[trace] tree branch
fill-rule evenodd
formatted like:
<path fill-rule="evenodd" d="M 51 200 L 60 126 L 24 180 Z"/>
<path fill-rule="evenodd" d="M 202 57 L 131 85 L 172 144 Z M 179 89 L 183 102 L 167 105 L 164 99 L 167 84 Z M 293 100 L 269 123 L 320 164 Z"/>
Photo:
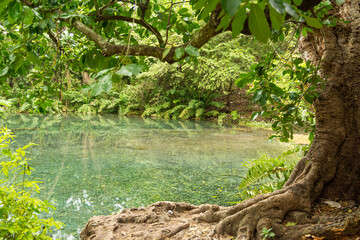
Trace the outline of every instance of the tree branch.
<path fill-rule="evenodd" d="M 121 16 L 97 16 L 95 19 L 95 21 L 102 21 L 115 20 L 119 20 L 134 23 L 138 24 L 144 27 L 154 34 L 158 40 L 158 41 L 160 45 L 164 43 L 164 42 L 160 33 L 157 29 L 142 19 L 136 19 L 131 17 Z"/>
<path fill-rule="evenodd" d="M 160 59 L 162 58 L 162 54 L 165 49 L 158 47 L 149 46 L 143 45 L 117 45 L 109 43 L 100 35 L 77 19 L 74 19 L 71 24 L 73 27 L 82 33 L 90 40 L 94 42 L 102 49 L 102 53 L 104 56 L 121 55 L 125 55 L 126 52 L 128 55 L 141 56 L 152 56 Z M 62 19 L 63 21 L 70 22 L 66 19 Z"/>
<path fill-rule="evenodd" d="M 185 47 L 190 45 L 195 47 L 200 48 L 212 38 L 222 32 L 221 30 L 216 30 L 220 23 L 220 19 L 219 16 L 222 10 L 219 4 L 211 14 L 209 20 L 193 37 L 189 42 L 183 45 L 171 48 L 168 54 L 163 59 L 163 54 L 166 49 L 159 47 L 143 45 L 118 45 L 109 43 L 100 35 L 80 21 L 75 19 L 71 23 L 69 19 L 61 19 L 69 23 L 76 29 L 85 35 L 90 40 L 94 42 L 102 49 L 103 56 L 122 55 L 127 54 L 137 56 L 151 56 L 170 63 L 173 63 L 182 59 L 189 55 L 185 54 L 181 59 L 174 60 L 175 54 L 175 50 L 178 48 Z M 141 20 L 120 16 L 98 16 L 98 20 L 121 20 L 131 22 L 135 22 L 145 27 L 145 23 Z M 298 8 L 305 11 L 312 8 L 321 2 L 321 0 L 316 0 L 312 1 L 308 0 L 304 0 Z M 244 30 L 240 33 L 247 34 L 251 34 L 247 24 L 245 21 Z M 153 32 L 156 30 L 147 28 L 151 31 L 157 36 L 159 34 Z M 231 30 L 231 26 L 229 26 L 227 30 Z"/>

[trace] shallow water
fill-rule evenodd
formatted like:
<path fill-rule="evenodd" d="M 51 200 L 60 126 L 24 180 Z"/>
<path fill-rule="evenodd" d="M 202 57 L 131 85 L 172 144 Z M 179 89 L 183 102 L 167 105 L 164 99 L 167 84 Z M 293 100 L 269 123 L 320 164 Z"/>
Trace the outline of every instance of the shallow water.
<path fill-rule="evenodd" d="M 94 215 L 106 215 L 120 211 L 124 208 L 145 206 L 158 201 L 184 201 L 195 204 L 212 203 L 227 205 L 239 201 L 237 187 L 245 172 L 243 162 L 266 154 L 277 155 L 289 148 L 289 145 L 267 141 L 271 131 L 236 127 L 228 128 L 219 126 L 213 123 L 205 122 L 127 118 L 114 115 L 100 116 L 64 117 L 60 115 L 44 116 L 29 116 L 21 115 L 4 120 L 9 128 L 14 130 L 18 147 L 31 142 L 40 144 L 30 150 L 32 160 L 30 164 L 35 170 L 32 176 L 43 180 L 41 196 L 54 203 L 57 209 L 51 216 L 67 224 L 61 231 L 57 231 L 54 237 L 65 239 L 76 239 L 89 218 Z"/>

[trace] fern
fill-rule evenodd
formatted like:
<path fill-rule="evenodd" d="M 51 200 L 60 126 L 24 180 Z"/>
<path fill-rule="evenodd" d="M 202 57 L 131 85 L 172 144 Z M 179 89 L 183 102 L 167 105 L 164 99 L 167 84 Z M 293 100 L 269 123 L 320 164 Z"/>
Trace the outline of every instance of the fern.
<path fill-rule="evenodd" d="M 129 114 L 135 112 L 141 108 L 141 105 L 139 104 L 129 104 L 125 109 L 123 112 L 123 114 L 126 114 L 124 115 Z"/>
<path fill-rule="evenodd" d="M 209 104 L 209 106 L 214 107 L 220 109 L 224 107 L 226 105 L 222 102 L 214 101 L 211 101 Z"/>
<path fill-rule="evenodd" d="M 162 116 L 164 119 L 170 119 L 171 117 L 171 115 L 170 110 L 165 112 L 164 112 Z"/>
<path fill-rule="evenodd" d="M 213 110 L 213 111 L 206 112 L 206 114 L 204 115 L 211 117 L 215 117 L 219 115 L 220 114 L 217 110 Z"/>
<path fill-rule="evenodd" d="M 189 108 L 196 109 L 201 108 L 204 104 L 203 102 L 199 100 L 194 99 L 190 101 L 189 104 Z"/>
<path fill-rule="evenodd" d="M 30 109 L 31 109 L 31 104 L 26 102 L 19 108 L 19 112 L 25 112 Z"/>
<path fill-rule="evenodd" d="M 201 119 L 203 116 L 205 112 L 205 109 L 204 108 L 200 108 L 196 110 L 195 114 L 195 118 L 197 119 Z"/>
<path fill-rule="evenodd" d="M 96 113 L 96 109 L 89 104 L 83 104 L 83 105 L 79 107 L 77 111 L 78 113 L 89 114 L 94 114 Z"/>
<path fill-rule="evenodd" d="M 156 107 L 146 107 L 146 108 L 142 115 L 140 116 L 143 117 L 149 117 L 155 113 L 156 113 L 157 110 Z"/>
<path fill-rule="evenodd" d="M 112 105 L 112 101 L 107 99 L 101 99 L 99 105 L 98 113 L 101 113 L 104 109 L 108 109 L 108 107 L 111 103 Z"/>
<path fill-rule="evenodd" d="M 288 151 L 281 155 L 277 157 L 273 158 L 266 155 L 254 160 L 248 165 L 249 169 L 247 174 L 241 183 L 239 187 L 240 190 L 245 189 L 252 185 L 259 182 L 264 179 L 267 178 L 273 179 L 274 175 L 277 180 L 276 183 L 276 188 L 271 188 L 271 190 L 275 190 L 281 188 L 288 178 L 289 178 L 290 174 L 295 166 L 295 161 L 289 159 L 289 155 L 293 154 L 300 150 L 294 150 L 292 151 Z M 269 188 L 273 182 L 267 187 L 264 184 L 262 191 Z"/>
<path fill-rule="evenodd" d="M 156 108 L 156 112 L 159 113 L 163 112 L 165 110 L 169 109 L 171 106 L 171 102 L 166 102 L 162 104 L 157 106 Z"/>
<path fill-rule="evenodd" d="M 169 110 L 170 115 L 174 118 L 176 118 L 180 115 L 181 111 L 187 107 L 186 105 L 178 105 L 173 108 Z"/>
<path fill-rule="evenodd" d="M 186 119 L 187 119 L 191 118 L 194 114 L 194 110 L 191 108 L 188 107 L 186 108 L 180 113 L 179 118 Z"/>
<path fill-rule="evenodd" d="M 86 95 L 82 94 L 82 92 L 78 91 L 65 91 L 67 92 L 63 92 L 63 99 L 68 101 L 72 103 L 85 103 L 87 102 L 87 98 Z"/>

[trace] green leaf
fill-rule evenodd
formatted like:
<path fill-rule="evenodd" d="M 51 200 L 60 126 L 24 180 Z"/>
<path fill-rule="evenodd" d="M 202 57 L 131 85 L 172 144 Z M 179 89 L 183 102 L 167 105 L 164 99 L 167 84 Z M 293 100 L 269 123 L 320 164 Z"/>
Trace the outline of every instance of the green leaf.
<path fill-rule="evenodd" d="M 285 10 L 284 1 L 282 0 L 269 0 L 269 2 L 270 6 L 274 9 L 279 13 L 282 15 L 285 14 Z"/>
<path fill-rule="evenodd" d="M 43 65 L 42 64 L 38 57 L 32 52 L 28 52 L 27 57 L 27 58 L 30 62 L 39 66 Z"/>
<path fill-rule="evenodd" d="M 254 79 L 248 76 L 249 75 L 243 74 L 246 76 L 242 78 L 238 78 L 235 83 L 239 88 L 243 88 L 246 84 L 252 82 L 253 80 Z"/>
<path fill-rule="evenodd" d="M 198 10 L 205 6 L 205 4 L 209 1 L 207 0 L 200 0 L 194 5 L 194 9 L 197 10 Z"/>
<path fill-rule="evenodd" d="M 140 65 L 134 64 L 128 64 L 130 65 L 125 65 L 120 68 L 121 69 L 116 72 L 114 72 L 118 75 L 122 76 L 126 76 L 133 77 L 131 76 L 135 75 L 139 74 L 144 67 Z"/>
<path fill-rule="evenodd" d="M 12 0 L 3 0 L 2 2 L 1 0 L 0 7 L 0 13 L 7 7 Z"/>
<path fill-rule="evenodd" d="M 223 8 L 228 15 L 233 16 L 234 16 L 237 11 L 239 8 L 242 1 L 240 0 L 222 0 L 221 3 L 222 8 Z"/>
<path fill-rule="evenodd" d="M 229 15 L 224 15 L 226 16 L 222 17 L 220 23 L 216 29 L 216 31 L 220 31 L 222 29 L 226 29 L 229 25 L 232 19 L 233 18 Z"/>
<path fill-rule="evenodd" d="M 33 12 L 29 7 L 25 6 L 24 5 L 23 11 L 24 9 L 23 13 L 24 17 L 23 22 L 24 23 L 26 27 L 31 25 L 33 21 L 34 17 L 34 13 Z"/>
<path fill-rule="evenodd" d="M 14 22 L 20 18 L 21 14 L 21 6 L 22 8 L 21 4 L 17 1 L 16 1 L 12 3 L 11 2 L 9 9 L 9 15 L 10 17 Z"/>
<path fill-rule="evenodd" d="M 320 21 L 316 18 L 313 18 L 308 16 L 304 16 L 305 19 L 308 25 L 315 28 L 321 29 L 323 26 Z"/>
<path fill-rule="evenodd" d="M 336 4 L 339 5 L 341 5 L 347 1 L 345 0 L 336 0 Z"/>
<path fill-rule="evenodd" d="M 3 68 L 5 69 L 0 70 L 0 77 L 6 75 L 8 72 L 9 68 L 7 67 Z"/>
<path fill-rule="evenodd" d="M 246 18 L 247 20 L 246 7 L 241 7 L 237 13 L 233 21 L 232 22 L 232 35 L 234 38 L 238 35 L 240 34 L 240 33 L 243 29 Z"/>
<path fill-rule="evenodd" d="M 169 48 L 165 49 L 165 50 L 162 55 L 163 60 L 169 53 L 171 49 L 172 48 Z"/>
<path fill-rule="evenodd" d="M 184 49 L 182 48 L 177 48 L 175 51 L 175 57 L 176 59 L 180 59 L 184 54 Z"/>
<path fill-rule="evenodd" d="M 100 95 L 103 91 L 103 89 L 100 83 L 99 82 L 95 82 L 97 83 L 93 84 L 91 88 L 92 92 L 91 91 L 92 95 L 96 96 Z"/>
<path fill-rule="evenodd" d="M 200 16 L 200 19 L 204 19 L 204 18 L 208 17 L 209 13 L 213 11 L 216 7 L 216 6 L 220 0 L 211 0 L 205 7 L 202 12 Z"/>
<path fill-rule="evenodd" d="M 284 24 L 285 16 L 284 14 L 281 14 L 273 8 L 274 7 L 269 6 L 270 12 L 270 21 L 271 19 L 272 27 L 276 30 L 280 30 L 283 24 Z"/>
<path fill-rule="evenodd" d="M 257 90 L 254 94 L 253 98 L 254 102 L 257 102 L 262 98 L 263 94 L 263 90 L 261 89 L 259 90 Z"/>
<path fill-rule="evenodd" d="M 297 17 L 298 15 L 293 7 L 294 6 L 290 6 L 292 5 L 284 1 L 283 3 L 285 8 L 285 11 L 290 15 L 294 17 Z"/>
<path fill-rule="evenodd" d="M 260 41 L 264 43 L 266 43 L 267 42 L 270 35 L 270 28 L 264 13 L 258 5 L 251 3 L 250 6 L 249 27 L 250 30 L 253 35 Z"/>
<path fill-rule="evenodd" d="M 306 28 L 302 28 L 302 32 L 301 30 L 303 36 L 306 37 L 307 35 L 307 33 Z"/>
<path fill-rule="evenodd" d="M 185 50 L 187 54 L 191 56 L 198 57 L 199 55 L 199 50 L 196 48 L 190 45 L 191 46 L 186 47 Z"/>
<path fill-rule="evenodd" d="M 111 90 L 112 86 L 112 73 L 110 73 L 108 74 L 103 76 L 99 79 L 99 83 L 103 91 L 108 92 Z"/>
<path fill-rule="evenodd" d="M 304 0 L 293 0 L 293 1 L 296 6 L 300 6 L 303 1 Z"/>

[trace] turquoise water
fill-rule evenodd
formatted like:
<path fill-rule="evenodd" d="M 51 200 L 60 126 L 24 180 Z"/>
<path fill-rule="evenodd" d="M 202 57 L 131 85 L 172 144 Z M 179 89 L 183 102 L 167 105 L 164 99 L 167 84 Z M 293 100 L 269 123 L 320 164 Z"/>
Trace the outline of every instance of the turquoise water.
<path fill-rule="evenodd" d="M 31 142 L 40 144 L 30 150 L 32 160 L 30 164 L 35 170 L 32 177 L 42 179 L 41 197 L 50 200 L 58 209 L 51 214 L 57 220 L 63 221 L 67 225 L 53 236 L 64 239 L 77 239 L 79 233 L 89 218 L 94 215 L 106 215 L 117 212 L 125 208 L 145 206 L 158 201 L 185 201 L 195 204 L 212 203 L 227 205 L 239 201 L 237 187 L 245 172 L 243 163 L 264 154 L 276 155 L 290 147 L 276 142 L 269 143 L 268 136 L 272 133 L 264 130 L 236 127 L 228 128 L 207 122 L 144 119 L 120 117 L 116 115 L 98 116 L 79 116 L 65 117 L 60 115 L 42 116 L 30 116 L 20 115 L 2 121 L 1 125 L 7 124 L 9 128 L 14 130 L 18 147 Z"/>

